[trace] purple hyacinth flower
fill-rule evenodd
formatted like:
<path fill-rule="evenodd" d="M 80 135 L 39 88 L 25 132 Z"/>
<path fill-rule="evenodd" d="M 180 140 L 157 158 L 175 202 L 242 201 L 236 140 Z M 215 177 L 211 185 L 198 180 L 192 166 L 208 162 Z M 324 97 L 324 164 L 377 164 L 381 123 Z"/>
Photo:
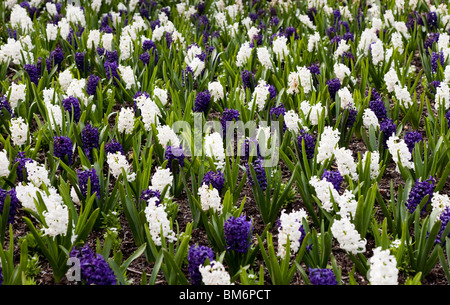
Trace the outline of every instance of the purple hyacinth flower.
<path fill-rule="evenodd" d="M 305 131 L 301 129 L 297 138 L 297 144 L 299 148 L 300 153 L 302 154 L 302 144 L 304 140 L 305 146 L 305 151 L 307 159 L 310 160 L 314 157 L 316 142 L 316 141 L 313 135 L 309 134 Z"/>
<path fill-rule="evenodd" d="M 448 206 L 444 208 L 439 217 L 439 219 L 441 222 L 441 227 L 435 241 L 436 244 L 440 244 L 441 243 L 442 235 L 448 224 L 450 220 L 450 207 Z M 447 236 L 445 237 L 450 237 L 450 234 Z"/>
<path fill-rule="evenodd" d="M 63 100 L 62 102 L 63 108 L 64 106 L 65 111 L 68 111 L 70 116 L 73 117 L 74 122 L 78 122 L 80 118 L 81 114 L 80 104 L 78 99 L 77 98 L 73 96 L 69 96 L 69 97 Z"/>
<path fill-rule="evenodd" d="M 144 66 L 149 64 L 151 56 L 150 55 L 148 52 L 142 52 L 144 53 L 140 54 L 139 58 L 142 62 L 144 65 Z"/>
<path fill-rule="evenodd" d="M 69 137 L 61 136 L 56 136 L 55 135 L 53 145 L 54 143 L 54 156 L 60 159 L 62 160 L 60 161 L 66 162 L 66 158 L 69 165 L 70 165 L 72 161 L 73 149 L 73 144 L 70 138 Z"/>
<path fill-rule="evenodd" d="M 447 120 L 448 126 L 449 129 L 450 127 L 450 110 L 446 112 L 445 116 Z"/>
<path fill-rule="evenodd" d="M 427 15 L 427 22 L 430 28 L 435 29 L 438 27 L 438 18 L 437 13 L 433 11 L 434 12 L 429 12 Z"/>
<path fill-rule="evenodd" d="M 295 27 L 289 26 L 291 27 L 287 27 L 284 32 L 285 36 L 289 39 L 290 39 L 290 37 L 294 36 L 294 39 L 297 40 L 299 39 L 299 35 L 298 35 L 296 30 Z"/>
<path fill-rule="evenodd" d="M 410 132 L 406 132 L 404 138 L 404 140 L 410 152 L 411 154 L 417 142 L 418 143 L 423 140 L 421 139 L 423 138 L 421 133 L 418 131 L 414 131 Z"/>
<path fill-rule="evenodd" d="M 2 116 L 4 115 L 3 111 L 5 110 L 12 116 L 10 117 L 14 117 L 14 114 L 8 101 L 6 97 L 2 96 L 1 98 L 0 96 L 0 116 Z"/>
<path fill-rule="evenodd" d="M 98 148 L 99 146 L 99 132 L 97 128 L 94 127 L 93 128 L 89 122 L 82 131 L 81 134 L 81 139 L 83 147 L 84 150 L 87 156 L 91 159 L 91 150 L 94 148 Z"/>
<path fill-rule="evenodd" d="M 262 158 L 258 158 L 252 162 L 251 163 L 256 174 L 256 179 L 262 191 L 266 190 L 267 186 L 267 178 L 265 169 L 263 165 L 264 162 Z M 245 164 L 247 171 L 247 175 L 249 183 L 253 186 L 255 183 L 252 176 L 249 163 L 248 162 Z"/>
<path fill-rule="evenodd" d="M 386 119 L 387 117 L 387 111 L 384 103 L 382 99 L 381 98 L 377 98 L 377 99 L 369 101 L 369 108 L 374 112 L 380 122 Z"/>
<path fill-rule="evenodd" d="M 337 92 L 340 89 L 341 85 L 340 81 L 338 78 L 334 78 L 336 79 L 333 79 L 326 81 L 326 85 L 328 86 L 328 91 L 332 100 L 334 100 Z"/>
<path fill-rule="evenodd" d="M 284 115 L 286 114 L 286 110 L 284 105 L 281 102 L 279 106 L 275 106 L 270 109 L 270 115 L 276 119 L 278 119 L 280 115 Z"/>
<path fill-rule="evenodd" d="M 254 89 L 255 79 L 254 75 L 249 71 L 247 70 L 245 70 L 241 72 L 241 77 L 244 88 L 244 90 L 247 88 L 249 88 L 251 92 Z"/>
<path fill-rule="evenodd" d="M 117 50 L 111 51 L 106 50 L 105 53 L 105 57 L 107 61 L 111 63 L 114 62 L 118 62 L 119 59 L 118 52 Z"/>
<path fill-rule="evenodd" d="M 80 267 L 81 278 L 82 282 L 88 285 L 114 285 L 117 283 L 117 279 L 113 271 L 109 265 L 103 257 L 99 254 L 94 252 L 90 249 L 88 245 L 83 246 L 85 247 L 79 248 L 74 247 L 71 251 L 69 257 L 79 259 Z"/>
<path fill-rule="evenodd" d="M 166 149 L 165 154 L 165 158 L 167 162 L 166 168 L 167 167 L 172 171 L 178 172 L 178 167 L 174 168 L 173 167 L 172 162 L 177 159 L 179 166 L 183 167 L 184 165 L 184 161 L 185 157 L 184 152 L 181 145 L 178 147 L 173 147 L 169 145 Z"/>
<path fill-rule="evenodd" d="M 125 153 L 121 143 L 120 143 L 114 139 L 111 140 L 111 141 L 105 144 L 105 150 L 106 154 L 110 153 L 115 154 L 113 153 L 119 152 L 123 155 L 125 155 Z"/>
<path fill-rule="evenodd" d="M 433 52 L 431 56 L 431 64 L 432 72 L 435 73 L 437 72 L 439 64 L 442 68 L 444 66 L 445 60 L 443 51 L 439 51 L 441 52 Z"/>
<path fill-rule="evenodd" d="M 190 76 L 194 79 L 194 72 L 190 66 L 187 66 L 182 72 L 183 86 L 185 86 L 187 82 L 188 83 Z"/>
<path fill-rule="evenodd" d="M 440 34 L 441 33 L 437 32 L 435 33 L 430 33 L 427 37 L 424 43 L 424 48 L 426 52 L 426 54 L 429 54 L 429 49 L 431 49 L 433 48 L 433 44 L 438 42 Z"/>
<path fill-rule="evenodd" d="M 25 164 L 28 162 L 32 162 L 34 161 L 30 158 L 25 157 L 25 152 L 18 152 L 17 156 L 15 158 L 14 164 L 18 163 L 17 170 L 17 176 L 19 181 L 22 182 L 26 182 L 26 180 L 24 176 L 24 173 L 26 176 L 26 171 Z"/>
<path fill-rule="evenodd" d="M 381 100 L 382 98 L 380 94 L 379 94 L 375 88 L 371 88 L 370 93 L 369 101 L 374 101 Z M 366 89 L 366 98 L 369 94 L 369 89 Z M 384 113 L 386 110 L 383 102 Z M 371 110 L 375 112 L 375 109 L 373 109 Z M 381 119 L 380 117 L 379 119 Z"/>
<path fill-rule="evenodd" d="M 228 251 L 230 250 L 235 251 L 241 253 L 246 253 L 250 247 L 251 241 L 251 236 L 253 228 L 252 221 L 247 221 L 245 216 L 241 216 L 236 218 L 231 216 L 224 222 L 224 231 L 225 239 Z"/>
<path fill-rule="evenodd" d="M 24 64 L 24 69 L 27 73 L 29 77 L 31 82 L 38 86 L 39 82 L 40 75 L 38 67 L 32 64 L 26 64 L 25 66 Z"/>
<path fill-rule="evenodd" d="M 144 190 L 141 193 L 140 199 L 143 201 L 147 202 L 150 198 L 156 197 L 157 199 L 155 203 L 157 207 L 161 202 L 161 195 L 160 191 L 151 189 L 152 188 L 148 188 Z"/>
<path fill-rule="evenodd" d="M 196 97 L 193 111 L 196 112 L 205 112 L 207 109 L 209 105 L 211 99 L 211 95 L 208 90 L 206 90 L 202 92 L 198 92 Z"/>
<path fill-rule="evenodd" d="M 342 183 L 344 180 L 343 176 L 342 176 L 338 170 L 334 171 L 329 171 L 325 169 L 321 179 L 323 180 L 324 179 L 329 182 L 332 183 L 336 191 L 340 192 Z"/>
<path fill-rule="evenodd" d="M 212 261 L 215 259 L 215 255 L 212 249 L 206 246 L 200 245 L 191 245 L 188 252 L 188 270 L 190 277 L 190 281 L 192 285 L 200 285 L 202 282 L 202 276 L 199 270 L 199 266 L 204 264 L 206 260 Z"/>
<path fill-rule="evenodd" d="M 3 211 L 6 198 L 9 194 L 10 200 L 9 215 L 8 220 L 8 224 L 12 224 L 14 220 L 15 215 L 16 215 L 19 204 L 19 201 L 16 194 L 15 187 L 8 191 L 4 190 L 0 187 L 0 215 L 3 215 Z"/>
<path fill-rule="evenodd" d="M 219 193 L 221 193 L 224 187 L 225 183 L 225 178 L 223 173 L 219 170 L 218 169 L 217 173 L 213 171 L 208 171 L 204 176 L 202 181 L 202 185 L 204 184 L 208 185 L 212 185 L 213 188 L 217 189 Z"/>
<path fill-rule="evenodd" d="M 50 56 L 46 61 L 47 66 L 47 70 L 50 72 L 53 67 L 57 66 L 57 71 L 60 71 L 62 62 L 64 60 L 64 56 L 65 56 L 63 51 L 61 48 L 57 47 L 56 49 L 51 52 Z"/>
<path fill-rule="evenodd" d="M 346 110 L 348 111 L 348 115 L 346 123 L 348 125 L 345 127 L 350 128 L 353 126 L 354 122 L 355 123 L 358 112 L 354 106 L 353 104 L 349 104 L 344 108 L 344 112 Z"/>
<path fill-rule="evenodd" d="M 77 67 L 80 72 L 84 72 L 85 64 L 85 52 L 76 52 L 75 55 L 75 62 Z"/>
<path fill-rule="evenodd" d="M 311 268 L 310 271 L 309 277 L 311 284 L 316 285 L 337 285 L 336 277 L 331 269 L 326 268 L 322 269 L 318 268 Z"/>
<path fill-rule="evenodd" d="M 421 212 L 425 212 L 428 204 L 430 202 L 433 195 L 435 184 L 435 178 L 431 177 L 424 181 L 417 179 L 410 191 L 406 204 L 407 209 L 411 213 L 413 213 L 419 205 L 420 203 L 425 197 L 427 194 L 429 197 L 423 208 Z"/>
<path fill-rule="evenodd" d="M 144 51 L 149 55 L 149 60 L 152 55 L 156 56 L 155 57 L 155 64 L 157 63 L 158 59 L 157 48 L 153 41 L 148 39 L 144 41 L 142 45 Z M 148 52 L 149 51 L 151 52 Z"/>
<path fill-rule="evenodd" d="M 231 122 L 236 121 L 239 119 L 240 114 L 238 110 L 233 109 L 225 108 L 220 119 L 220 123 L 222 127 L 223 137 L 226 138 L 227 130 L 228 129 Z"/>
<path fill-rule="evenodd" d="M 383 135 L 383 145 L 386 149 L 387 147 L 387 142 L 390 137 L 396 133 L 396 126 L 391 119 L 386 119 L 382 121 L 380 125 L 380 130 Z"/>
<path fill-rule="evenodd" d="M 86 91 L 88 95 L 92 96 L 96 94 L 97 88 L 100 81 L 100 77 L 94 74 L 91 74 L 87 80 Z"/>
<path fill-rule="evenodd" d="M 311 22 L 315 23 L 315 17 L 317 14 L 317 8 L 313 7 L 309 7 L 311 8 L 308 8 L 307 12 L 307 16 L 308 16 Z"/>
<path fill-rule="evenodd" d="M 113 80 L 113 84 L 115 85 L 119 84 L 116 82 L 121 79 L 118 73 L 118 67 L 119 67 L 116 61 L 111 61 L 113 62 L 107 61 L 105 61 L 104 66 L 107 78 Z"/>
<path fill-rule="evenodd" d="M 85 197 L 87 196 L 88 184 L 90 180 L 90 193 L 91 195 L 95 193 L 97 197 L 100 197 L 100 183 L 99 178 L 94 168 L 86 170 L 79 170 L 77 175 L 78 175 L 79 186 L 80 190 L 84 197 Z"/>

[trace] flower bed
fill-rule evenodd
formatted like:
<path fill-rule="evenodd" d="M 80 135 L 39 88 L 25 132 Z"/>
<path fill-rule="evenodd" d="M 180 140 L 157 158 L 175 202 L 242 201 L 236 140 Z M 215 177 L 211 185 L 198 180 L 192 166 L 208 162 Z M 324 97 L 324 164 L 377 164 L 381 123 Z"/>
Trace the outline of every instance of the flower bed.
<path fill-rule="evenodd" d="M 446 2 L 425 0 L 393 1 L 257 1 L 228 0 L 206 1 L 76 1 L 72 3 L 10 0 L 0 3 L 0 107 L 0 242 L 0 284 L 75 285 L 256 285 L 447 285 L 449 277 L 450 202 L 447 182 L 450 171 L 450 62 L 450 13 Z"/>

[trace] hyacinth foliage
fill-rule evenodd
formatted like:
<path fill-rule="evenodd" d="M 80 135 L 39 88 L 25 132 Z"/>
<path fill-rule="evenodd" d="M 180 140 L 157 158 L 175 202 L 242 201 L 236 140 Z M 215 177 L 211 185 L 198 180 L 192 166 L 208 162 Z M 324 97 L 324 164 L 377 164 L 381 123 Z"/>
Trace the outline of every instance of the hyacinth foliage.
<path fill-rule="evenodd" d="M 419 284 L 439 263 L 449 280 L 448 178 L 450 174 L 449 136 L 450 114 L 449 5 L 441 1 L 350 1 L 344 5 L 338 1 L 249 1 L 234 0 L 202 1 L 80 1 L 80 6 L 52 1 L 1 1 L 0 9 L 0 101 L 0 241 L 10 240 L 6 249 L 0 249 L 2 284 L 33 283 L 33 274 L 27 266 L 36 244 L 51 269 L 56 283 L 62 281 L 69 267 L 66 263 L 70 257 L 82 258 L 80 247 L 95 240 L 97 248 L 84 251 L 93 270 L 79 284 L 154 284 L 161 276 L 169 284 L 204 284 L 198 266 L 189 266 L 190 249 L 198 243 L 194 230 L 202 231 L 207 238 L 201 242 L 213 253 L 199 263 L 206 269 L 223 264 L 233 284 L 290 284 L 297 272 L 306 284 L 356 284 L 357 273 L 373 284 L 380 283 L 381 265 L 389 267 L 389 283 Z M 142 255 L 152 270 L 149 279 L 144 271 L 140 281 L 130 282 L 127 270 L 133 260 Z M 309 217 L 290 223 L 298 229 L 288 234 L 278 223 L 288 210 L 301 210 Z M 353 264 L 349 277 L 344 279 L 335 249 L 342 251 Z M 123 258 L 120 233 L 132 239 L 133 255 Z M 17 240 L 11 237 L 21 222 L 29 230 Z M 242 138 L 238 138 L 237 126 L 247 127 Z M 370 257 L 371 247 L 380 248 L 374 258 Z"/>

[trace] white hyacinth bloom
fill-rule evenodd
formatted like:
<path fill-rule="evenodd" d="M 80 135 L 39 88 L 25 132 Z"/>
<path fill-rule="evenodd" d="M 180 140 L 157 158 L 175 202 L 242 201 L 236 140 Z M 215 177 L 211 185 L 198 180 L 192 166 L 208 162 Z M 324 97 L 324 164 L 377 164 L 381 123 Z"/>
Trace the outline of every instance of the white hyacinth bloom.
<path fill-rule="evenodd" d="M 134 86 L 139 86 L 139 82 L 136 82 L 135 74 L 134 73 L 133 69 L 129 66 L 127 66 L 119 65 L 118 69 L 120 74 L 121 79 L 125 82 L 126 86 L 125 89 L 129 90 L 130 89 Z"/>
<path fill-rule="evenodd" d="M 152 128 L 152 124 L 159 125 L 159 117 L 161 114 L 159 109 L 157 105 L 151 98 L 148 98 L 144 95 L 142 95 L 135 99 L 136 103 L 136 105 L 140 111 L 141 115 L 142 122 L 144 123 L 145 130 L 150 131 Z"/>
<path fill-rule="evenodd" d="M 39 192 L 43 197 L 43 192 L 36 186 L 32 184 L 28 184 L 26 185 L 19 183 L 16 187 L 16 192 L 17 198 L 20 202 L 23 208 L 25 208 L 33 211 L 37 213 L 38 212 L 36 207 L 35 200 L 38 200 L 37 193 Z"/>
<path fill-rule="evenodd" d="M 215 82 L 210 82 L 208 85 L 208 90 L 210 93 L 212 98 L 216 101 L 217 101 L 224 98 L 224 89 L 222 85 L 219 81 L 213 81 Z"/>
<path fill-rule="evenodd" d="M 387 143 L 388 148 L 390 153 L 392 156 L 392 158 L 396 164 L 397 165 L 396 170 L 399 171 L 398 166 L 399 161 L 401 165 L 406 168 L 413 169 L 415 164 L 411 161 L 412 157 L 412 156 L 404 140 L 393 134 L 388 138 Z"/>
<path fill-rule="evenodd" d="M 163 106 L 167 104 L 168 100 L 168 94 L 166 89 L 162 89 L 158 87 L 155 87 L 153 93 L 154 93 L 154 97 L 157 97 L 159 99 Z"/>
<path fill-rule="evenodd" d="M 149 231 L 152 239 L 156 246 L 162 246 L 162 240 L 161 233 L 164 238 L 167 242 L 171 243 L 177 240 L 176 236 L 171 227 L 171 223 L 165 210 L 164 205 L 155 203 L 159 198 L 153 197 L 148 200 L 148 204 L 144 211 L 149 227 Z"/>
<path fill-rule="evenodd" d="M 437 110 L 442 106 L 446 109 L 450 108 L 450 89 L 448 84 L 442 82 L 439 87 L 436 88 L 435 101 L 435 109 Z"/>
<path fill-rule="evenodd" d="M 320 43 L 321 38 L 320 34 L 317 32 L 313 33 L 315 34 L 309 36 L 307 50 L 309 51 L 307 52 L 312 52 L 318 49 L 319 41 Z"/>
<path fill-rule="evenodd" d="M 373 43 L 371 45 L 371 50 L 372 60 L 373 64 L 377 66 L 378 65 L 384 60 L 384 51 L 383 42 L 379 39 L 378 39 Z"/>
<path fill-rule="evenodd" d="M 396 71 L 392 68 L 384 75 L 384 81 L 385 81 L 388 92 L 391 93 L 395 90 L 395 86 L 399 84 L 400 84 Z"/>
<path fill-rule="evenodd" d="M 202 209 L 205 212 L 211 209 L 215 212 L 220 213 L 222 212 L 222 205 L 220 195 L 217 189 L 213 188 L 208 185 L 204 183 L 198 190 L 198 193 L 200 197 L 200 201 Z"/>
<path fill-rule="evenodd" d="M 288 213 L 283 209 L 280 216 L 280 227 L 278 235 L 278 242 L 277 255 L 283 259 L 286 255 L 286 246 L 289 239 L 290 252 L 293 254 L 297 253 L 300 247 L 301 247 L 300 240 L 302 236 L 301 228 L 303 219 L 307 220 L 307 215 L 306 211 L 302 209 Z"/>
<path fill-rule="evenodd" d="M 25 101 L 26 95 L 26 85 L 24 84 L 20 84 L 12 83 L 8 91 L 9 97 L 9 102 L 12 109 L 15 109 L 17 106 L 19 101 Z"/>
<path fill-rule="evenodd" d="M 378 247 L 373 250 L 373 256 L 368 260 L 369 264 L 368 279 L 371 285 L 398 285 L 398 275 L 399 271 L 397 268 L 397 262 L 395 256 L 390 254 L 390 250 L 384 250 L 380 247 Z"/>
<path fill-rule="evenodd" d="M 253 92 L 252 97 L 247 107 L 251 110 L 255 104 L 256 102 L 256 111 L 261 111 L 264 109 L 269 96 L 270 95 L 269 88 L 266 83 L 262 81 L 255 88 Z"/>
<path fill-rule="evenodd" d="M 48 176 L 49 174 L 45 166 L 33 161 L 34 162 L 26 162 L 25 166 L 28 180 L 32 182 L 35 186 L 39 187 L 43 184 L 48 186 L 49 184 L 50 186 L 50 180 Z"/>
<path fill-rule="evenodd" d="M 14 145 L 18 145 L 19 146 L 23 145 L 27 142 L 28 136 L 28 125 L 24 120 L 22 117 L 15 117 L 10 120 L 11 141 L 12 139 Z"/>
<path fill-rule="evenodd" d="M 413 102 L 410 94 L 407 87 L 405 86 L 401 87 L 403 86 L 396 85 L 395 87 L 394 85 L 394 91 L 396 99 L 406 108 L 408 109 L 409 107 L 413 105 Z"/>
<path fill-rule="evenodd" d="M 157 135 L 159 143 L 165 148 L 169 145 L 178 147 L 180 145 L 180 141 L 178 137 L 171 127 L 167 125 L 164 125 L 156 127 L 158 133 Z"/>
<path fill-rule="evenodd" d="M 333 235 L 337 240 L 339 244 L 342 249 L 353 254 L 361 253 L 365 252 L 366 243 L 366 239 L 361 239 L 359 232 L 355 228 L 354 224 L 350 220 L 348 217 L 343 217 L 339 220 L 334 220 L 334 221 L 331 227 L 331 231 Z"/>
<path fill-rule="evenodd" d="M 278 38 L 274 39 L 272 49 L 273 47 L 273 52 L 276 54 L 277 58 L 280 58 L 280 60 L 284 60 L 285 58 L 289 53 L 289 51 L 287 45 L 287 38 L 284 36 L 278 36 L 276 37 Z"/>
<path fill-rule="evenodd" d="M 337 95 L 339 96 L 340 100 L 340 105 L 341 109 L 343 109 L 350 104 L 353 104 L 353 96 L 350 91 L 347 87 L 345 87 L 338 90 Z"/>
<path fill-rule="evenodd" d="M 303 89 L 305 94 L 308 94 L 312 89 L 312 75 L 310 71 L 307 67 L 298 67 L 297 70 L 300 81 L 300 83 Z"/>
<path fill-rule="evenodd" d="M 225 161 L 225 151 L 223 147 L 223 140 L 221 135 L 219 132 L 215 132 L 205 136 L 204 149 L 204 150 L 206 157 L 209 157 L 215 160 L 216 165 L 219 169 L 223 168 Z"/>
<path fill-rule="evenodd" d="M 55 237 L 60 235 L 64 236 L 67 232 L 69 221 L 69 212 L 67 207 L 64 203 L 61 195 L 57 193 L 56 189 L 54 187 L 50 187 L 49 190 L 50 194 L 44 196 L 44 202 L 46 206 L 47 210 L 43 212 L 43 214 L 47 226 L 43 228 L 44 234 L 51 237 Z"/>
<path fill-rule="evenodd" d="M 169 191 L 173 183 L 173 176 L 169 168 L 165 169 L 161 167 L 158 167 L 152 177 L 151 181 L 151 185 L 149 188 L 153 189 L 151 190 L 156 190 L 162 193 L 165 187 L 168 186 Z M 168 192 L 166 192 L 167 196 Z"/>
<path fill-rule="evenodd" d="M 205 266 L 199 265 L 199 271 L 202 277 L 202 280 L 205 285 L 231 285 L 231 278 L 229 274 L 226 270 L 222 263 L 216 261 L 212 261 L 209 265 Z"/>
<path fill-rule="evenodd" d="M 46 27 L 46 32 L 48 41 L 53 41 L 57 40 L 58 34 L 58 29 L 57 25 L 50 23 L 48 23 Z"/>
<path fill-rule="evenodd" d="M 438 192 L 434 192 L 432 197 L 431 200 L 432 211 L 431 215 L 436 215 L 436 220 L 439 219 L 440 214 L 448 207 L 450 206 L 450 199 L 448 195 L 446 194 L 441 194 Z"/>
<path fill-rule="evenodd" d="M 107 156 L 107 163 L 109 167 L 111 174 L 116 178 L 118 178 L 123 172 L 124 171 L 126 175 L 127 180 L 131 182 L 135 180 L 135 178 L 136 174 L 131 171 L 129 162 L 126 158 L 121 152 L 118 151 L 114 153 L 108 153 Z"/>
<path fill-rule="evenodd" d="M 317 160 L 317 162 L 321 162 L 329 158 L 333 155 L 338 143 L 340 138 L 340 134 L 339 130 L 333 128 L 333 127 L 329 126 L 325 126 L 319 142 Z"/>
<path fill-rule="evenodd" d="M 4 148 L 1 152 L 0 150 L 0 177 L 5 177 L 9 176 L 10 172 L 9 167 L 9 161 L 6 150 Z"/>
<path fill-rule="evenodd" d="M 300 76 L 298 72 L 297 71 L 293 71 L 289 73 L 288 80 L 288 86 L 287 93 L 290 94 L 295 94 L 299 93 L 300 81 Z"/>
<path fill-rule="evenodd" d="M 373 126 L 376 131 L 380 126 L 378 119 L 376 115 L 370 108 L 366 108 L 364 111 L 363 116 L 363 125 L 368 129 L 371 127 L 369 126 Z"/>
<path fill-rule="evenodd" d="M 299 128 L 300 119 L 297 113 L 293 110 L 288 110 L 284 116 L 284 121 L 288 130 L 296 134 L 299 132 L 300 126 Z"/>
<path fill-rule="evenodd" d="M 370 152 L 370 160 L 368 158 L 369 153 L 366 151 L 363 156 L 362 160 L 361 161 L 364 167 L 366 163 L 370 161 L 370 174 L 371 179 L 375 179 L 378 177 L 380 168 L 379 164 L 380 160 L 380 155 L 378 151 L 374 151 Z"/>
<path fill-rule="evenodd" d="M 82 78 L 83 79 L 73 79 L 70 83 L 66 90 L 66 97 L 73 96 L 77 98 L 83 105 L 86 105 L 87 103 L 88 98 L 85 92 L 86 84 L 86 79 Z"/>
<path fill-rule="evenodd" d="M 315 190 L 317 198 L 321 201 L 322 206 L 326 211 L 331 212 L 333 209 L 333 199 L 337 203 L 339 199 L 339 193 L 335 188 L 333 184 L 325 179 L 320 179 L 316 176 L 312 176 L 309 183 Z"/>
<path fill-rule="evenodd" d="M 119 113 L 118 120 L 118 130 L 120 133 L 125 132 L 126 134 L 131 135 L 134 129 L 135 118 L 135 114 L 133 109 L 130 107 L 122 107 Z"/>
<path fill-rule="evenodd" d="M 334 73 L 341 83 L 343 83 L 346 77 L 351 76 L 351 72 L 348 66 L 342 63 L 337 62 L 337 63 L 334 64 L 333 69 L 334 69 Z"/>
<path fill-rule="evenodd" d="M 73 77 L 72 72 L 68 69 L 65 70 L 59 73 L 58 78 L 59 83 L 63 91 L 66 92 L 66 91 L 72 82 L 73 81 Z"/>
<path fill-rule="evenodd" d="M 257 50 L 257 55 L 258 59 L 263 66 L 268 69 L 272 70 L 273 68 L 271 57 L 269 52 L 267 48 L 265 47 L 258 47 Z"/>

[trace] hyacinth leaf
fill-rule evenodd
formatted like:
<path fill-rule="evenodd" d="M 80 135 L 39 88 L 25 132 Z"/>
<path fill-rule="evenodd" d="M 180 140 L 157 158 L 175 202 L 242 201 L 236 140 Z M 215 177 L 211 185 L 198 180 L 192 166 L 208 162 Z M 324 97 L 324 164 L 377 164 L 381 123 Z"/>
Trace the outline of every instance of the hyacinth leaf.
<path fill-rule="evenodd" d="M 371 222 L 374 211 L 374 205 L 376 197 L 376 192 L 378 188 L 378 184 L 375 182 L 364 196 L 363 195 L 358 198 L 358 202 L 354 219 L 354 223 L 357 230 L 360 234 L 361 238 L 365 238 Z"/>
<path fill-rule="evenodd" d="M 306 243 L 303 243 L 296 256 L 294 260 L 294 264 L 289 268 L 291 255 L 289 237 L 285 246 L 286 250 L 286 256 L 280 258 L 276 255 L 273 240 L 273 236 L 271 233 L 267 233 L 266 235 L 267 253 L 262 240 L 261 237 L 257 236 L 258 242 L 265 265 L 269 271 L 271 281 L 273 285 L 285 285 L 289 284 L 297 269 L 295 262 L 300 263 L 304 256 L 306 251 Z M 305 240 L 309 240 L 310 233 L 306 233 Z M 282 261 L 280 263 L 279 259 Z"/>
<path fill-rule="evenodd" d="M 445 275 L 448 281 L 450 278 L 450 270 L 449 265 L 450 267 L 450 262 L 448 254 L 450 253 L 450 239 L 447 237 L 445 237 L 445 247 L 438 247 L 438 250 L 439 260 L 443 268 Z M 445 249 L 445 254 L 444 253 L 444 249 Z M 447 255 L 447 257 L 446 258 L 446 253 Z"/>
<path fill-rule="evenodd" d="M 411 247 L 408 247 L 410 260 L 412 268 L 417 272 L 422 272 L 422 279 L 429 273 L 436 263 L 439 258 L 438 255 L 438 249 L 440 246 L 435 244 L 435 241 L 441 226 L 440 220 L 435 222 L 429 231 L 429 226 L 430 220 L 428 215 L 424 220 L 421 225 L 419 220 L 420 216 L 420 212 L 416 209 L 415 216 L 416 221 L 414 225 L 415 241 Z"/>
<path fill-rule="evenodd" d="M 3 245 L 7 228 L 10 227 L 9 224 L 10 210 L 11 196 L 8 194 L 4 200 L 2 208 L 2 213 L 0 219 L 0 239 L 1 245 Z"/>
<path fill-rule="evenodd" d="M 9 230 L 9 242 L 7 251 L 3 247 L 0 247 L 0 262 L 2 270 L 3 280 L 2 285 L 22 285 L 26 281 L 25 276 L 25 272 L 27 268 L 29 254 L 28 247 L 28 242 L 25 240 L 22 242 L 20 252 L 20 259 L 18 265 L 14 265 L 15 260 L 14 247 L 14 242 L 13 229 L 10 223 Z"/>
<path fill-rule="evenodd" d="M 310 238 L 307 240 L 304 239 L 304 243 L 311 248 L 306 254 L 305 252 L 304 260 L 310 268 L 326 268 L 331 256 L 332 248 L 332 236 L 329 232 L 325 230 L 325 223 L 326 222 L 322 221 L 321 228 L 320 232 L 326 232 L 320 235 L 315 228 L 310 229 L 308 223 L 303 218 L 303 228 L 305 229 L 305 233 L 309 233 Z"/>
<path fill-rule="evenodd" d="M 126 273 L 129 266 L 133 261 L 142 255 L 145 249 L 146 245 L 147 244 L 144 244 L 134 251 L 132 255 L 121 264 L 120 265 L 112 258 L 108 258 L 107 261 L 117 278 L 118 283 L 122 285 L 126 285 L 127 284 L 126 277 Z"/>

